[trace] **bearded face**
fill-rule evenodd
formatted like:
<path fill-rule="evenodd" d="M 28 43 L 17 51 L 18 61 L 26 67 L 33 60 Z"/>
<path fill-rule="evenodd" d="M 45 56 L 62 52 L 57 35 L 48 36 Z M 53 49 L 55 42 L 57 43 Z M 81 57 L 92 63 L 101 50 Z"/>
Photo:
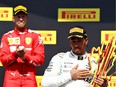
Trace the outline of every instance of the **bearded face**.
<path fill-rule="evenodd" d="M 88 42 L 88 41 L 87 37 L 86 39 L 82 38 L 73 37 L 69 39 L 70 41 L 70 45 L 71 47 L 73 52 L 78 55 L 82 55 L 87 51 L 85 49 Z"/>

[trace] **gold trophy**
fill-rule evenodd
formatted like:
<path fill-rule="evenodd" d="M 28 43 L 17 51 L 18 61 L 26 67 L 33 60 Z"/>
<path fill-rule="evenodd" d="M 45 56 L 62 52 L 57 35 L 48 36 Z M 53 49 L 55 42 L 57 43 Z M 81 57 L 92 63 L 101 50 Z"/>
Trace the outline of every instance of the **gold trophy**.
<path fill-rule="evenodd" d="M 105 78 L 109 81 L 110 81 L 112 76 L 115 74 L 116 74 L 116 72 L 112 73 L 109 77 L 111 78 L 107 78 L 107 74 L 111 69 L 114 65 L 114 63 L 116 60 L 116 40 L 113 36 L 112 39 L 107 43 L 104 42 L 100 45 L 102 46 L 97 48 L 97 50 L 94 46 L 91 51 L 90 56 L 93 56 L 94 53 L 97 52 L 99 57 L 98 58 L 97 62 L 98 64 L 98 68 L 94 74 L 93 72 L 93 77 L 96 76 L 101 76 Z M 93 87 L 100 87 L 95 83 L 93 83 L 93 79 L 92 78 L 91 85 L 93 85 Z"/>

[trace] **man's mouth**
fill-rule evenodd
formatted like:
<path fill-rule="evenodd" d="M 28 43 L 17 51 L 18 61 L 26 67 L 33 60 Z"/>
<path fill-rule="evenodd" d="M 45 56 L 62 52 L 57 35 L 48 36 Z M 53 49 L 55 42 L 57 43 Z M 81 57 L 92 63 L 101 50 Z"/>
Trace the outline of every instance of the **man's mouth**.
<path fill-rule="evenodd" d="M 16 24 L 20 25 L 24 25 L 24 22 L 19 22 Z"/>

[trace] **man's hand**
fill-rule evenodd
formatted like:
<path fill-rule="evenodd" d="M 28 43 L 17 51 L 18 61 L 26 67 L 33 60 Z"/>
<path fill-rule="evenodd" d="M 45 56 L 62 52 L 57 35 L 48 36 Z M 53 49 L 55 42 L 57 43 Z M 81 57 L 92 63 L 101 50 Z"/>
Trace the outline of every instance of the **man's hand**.
<path fill-rule="evenodd" d="M 74 68 L 73 67 L 71 71 L 70 71 L 72 79 L 73 80 L 85 79 L 86 78 L 90 75 L 89 71 L 85 69 L 79 69 L 78 71 L 78 66 L 77 64 Z"/>
<path fill-rule="evenodd" d="M 98 77 L 94 77 L 94 83 L 95 83 L 101 87 L 107 87 L 108 85 L 108 84 L 107 80 L 99 76 Z"/>
<path fill-rule="evenodd" d="M 16 54 L 23 60 L 25 60 L 24 56 L 26 51 L 24 47 L 22 46 L 17 46 L 16 50 Z"/>

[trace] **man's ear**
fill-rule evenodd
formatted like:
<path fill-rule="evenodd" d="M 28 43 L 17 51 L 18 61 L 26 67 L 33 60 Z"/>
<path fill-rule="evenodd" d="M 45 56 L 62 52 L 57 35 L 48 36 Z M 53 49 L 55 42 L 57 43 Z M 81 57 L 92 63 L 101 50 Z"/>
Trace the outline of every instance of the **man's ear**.
<path fill-rule="evenodd" d="M 86 38 L 86 43 L 84 44 L 88 45 L 88 38 Z"/>
<path fill-rule="evenodd" d="M 13 15 L 12 21 L 15 22 L 14 16 Z"/>

